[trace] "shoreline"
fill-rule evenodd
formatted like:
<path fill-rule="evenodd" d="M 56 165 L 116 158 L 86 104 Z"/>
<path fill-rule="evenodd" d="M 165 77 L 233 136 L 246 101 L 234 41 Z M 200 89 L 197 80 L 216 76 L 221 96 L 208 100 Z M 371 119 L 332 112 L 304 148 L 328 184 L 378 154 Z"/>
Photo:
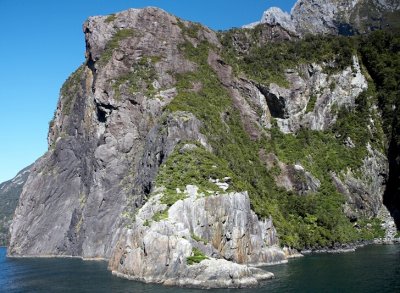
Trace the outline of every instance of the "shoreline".
<path fill-rule="evenodd" d="M 110 259 L 102 258 L 86 258 L 81 256 L 63 255 L 17 255 L 19 256 L 11 255 L 6 255 L 7 258 L 22 259 L 48 259 L 52 258 L 59 259 L 79 259 L 83 261 L 101 261 L 108 262 L 109 260 Z"/>
<path fill-rule="evenodd" d="M 288 262 L 289 257 L 288 259 L 287 259 L 280 261 L 273 262 L 269 263 L 264 263 L 248 264 L 244 264 L 247 265 L 249 267 L 259 268 L 262 267 L 273 266 L 283 264 L 289 263 Z"/>
<path fill-rule="evenodd" d="M 340 246 L 336 247 L 324 247 L 316 249 L 311 249 L 301 250 L 299 253 L 303 255 L 318 254 L 324 253 L 331 254 L 336 254 L 354 252 L 358 249 L 369 245 L 399 245 L 400 243 L 400 238 L 396 238 L 391 240 L 378 238 L 372 240 L 356 242 L 354 243 L 341 244 Z"/>
<path fill-rule="evenodd" d="M 291 259 L 295 259 L 303 257 L 312 254 L 319 254 L 324 253 L 333 254 L 346 253 L 353 252 L 360 248 L 370 245 L 400 245 L 400 238 L 396 238 L 391 240 L 379 239 L 364 241 L 354 243 L 350 243 L 342 244 L 337 247 L 323 247 L 316 249 L 307 249 L 301 250 L 294 254 L 293 251 L 288 255 L 286 260 L 268 263 L 263 263 L 251 264 L 247 265 L 251 267 L 256 267 L 273 266 L 282 264 L 287 263 Z M 67 255 L 16 255 L 7 255 L 6 258 L 63 258 L 80 259 L 84 261 L 109 261 L 109 259 L 100 257 L 87 257 Z M 0 248 L 8 249 L 8 246 L 0 246 Z M 284 247 L 283 250 L 288 247 Z"/>
<path fill-rule="evenodd" d="M 324 247 L 316 249 L 307 249 L 299 251 L 296 253 L 292 253 L 286 256 L 288 258 L 285 260 L 268 263 L 247 264 L 250 267 L 262 267 L 279 265 L 288 263 L 290 260 L 304 257 L 305 256 L 315 254 L 335 254 L 355 252 L 358 249 L 370 245 L 400 245 L 400 237 L 395 239 L 391 240 L 376 239 L 367 241 L 363 241 L 355 243 L 343 244 L 337 247 Z M 89 258 L 80 256 L 64 255 L 8 255 L 7 253 L 6 257 L 18 259 L 19 258 L 33 258 L 31 259 L 37 258 L 50 259 L 48 258 L 73 259 L 79 259 L 83 261 L 104 261 L 106 262 L 110 260 L 106 258 L 97 257 Z M 0 246 L 2 248 L 8 249 L 8 246 Z"/>

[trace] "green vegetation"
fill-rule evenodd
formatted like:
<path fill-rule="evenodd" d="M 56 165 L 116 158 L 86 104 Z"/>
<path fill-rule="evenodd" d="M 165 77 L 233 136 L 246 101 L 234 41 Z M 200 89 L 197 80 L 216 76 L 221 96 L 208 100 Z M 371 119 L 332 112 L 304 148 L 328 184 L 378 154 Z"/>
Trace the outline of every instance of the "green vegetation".
<path fill-rule="evenodd" d="M 364 32 L 368 32 L 371 28 L 376 29 L 382 29 L 390 31 L 400 33 L 400 11 L 387 11 L 383 12 L 381 7 L 379 7 L 379 2 L 373 1 L 364 1 L 358 3 L 353 11 L 353 13 L 350 17 L 350 24 L 355 27 L 359 31 Z"/>
<path fill-rule="evenodd" d="M 382 114 L 379 120 L 383 121 L 383 129 L 388 140 L 389 176 L 388 185 L 384 201 L 391 208 L 400 208 L 400 187 L 399 183 L 400 173 L 400 79 L 400 34 L 394 34 L 390 32 L 377 31 L 365 37 L 361 38 L 360 45 L 360 52 L 364 63 L 375 83 L 379 108 Z"/>
<path fill-rule="evenodd" d="M 63 98 L 62 101 L 62 111 L 64 115 L 69 115 L 71 112 L 76 97 L 81 90 L 81 85 L 83 80 L 83 75 L 85 68 L 85 64 L 83 64 L 73 73 L 72 73 L 64 83 L 62 87 L 60 92 Z"/>
<path fill-rule="evenodd" d="M 173 153 L 169 156 L 167 160 L 161 167 L 156 180 L 156 185 L 166 187 L 165 195 L 161 199 L 161 203 L 171 206 L 173 204 L 178 200 L 186 198 L 185 194 L 176 193 L 176 187 L 183 191 L 186 187 L 186 185 L 195 185 L 200 187 L 200 192 L 208 193 L 206 191 L 222 191 L 216 184 L 212 183 L 209 179 L 221 179 L 225 177 L 232 177 L 235 175 L 230 171 L 226 162 L 207 150 L 205 148 L 198 144 L 195 149 L 187 150 L 180 152 L 179 149 L 185 144 L 181 143 L 176 148 Z M 233 187 L 236 191 L 241 185 L 235 185 L 235 180 L 233 180 Z"/>
<path fill-rule="evenodd" d="M 164 174 L 158 177 L 160 181 L 158 181 L 159 186 L 168 186 L 164 194 L 160 200 L 161 204 L 165 204 L 169 207 L 171 207 L 177 201 L 185 199 L 186 197 L 184 194 L 176 192 L 176 189 L 173 189 L 172 185 L 175 183 L 179 184 L 177 183 L 179 182 L 173 181 L 171 181 L 176 179 L 172 177 L 170 179 L 164 172 Z M 167 180 L 163 181 L 162 182 L 161 176 Z M 177 172 L 177 170 L 173 170 L 172 172 Z M 165 168 L 165 165 L 162 166 Z M 182 187 L 184 189 L 182 184 L 181 188 Z"/>
<path fill-rule="evenodd" d="M 312 112 L 313 111 L 317 100 L 317 96 L 315 95 L 311 95 L 309 100 L 307 104 L 306 113 Z"/>
<path fill-rule="evenodd" d="M 195 234 L 193 233 L 192 232 L 191 237 L 192 239 L 198 242 L 202 242 L 205 246 L 208 242 L 208 241 L 204 239 L 203 239 Z"/>
<path fill-rule="evenodd" d="M 202 261 L 206 259 L 208 259 L 208 257 L 204 255 L 204 253 L 200 250 L 196 248 L 193 248 L 192 251 L 192 255 L 188 257 L 187 258 L 187 263 L 188 265 L 192 265 L 196 263 L 200 263 Z"/>
<path fill-rule="evenodd" d="M 381 149 L 383 140 L 382 133 L 379 132 L 379 128 L 370 131 L 366 126 L 373 114 L 370 109 L 372 106 L 370 98 L 371 91 L 362 93 L 356 100 L 356 107 L 350 110 L 344 107 L 338 111 L 338 117 L 336 122 L 331 129 L 324 131 L 315 131 L 302 128 L 295 134 L 283 134 L 276 126 L 271 129 L 271 141 L 266 148 L 269 152 L 275 153 L 282 161 L 292 164 L 299 162 L 310 172 L 322 180 L 332 171 L 339 173 L 340 171 L 349 168 L 356 171 L 362 164 L 362 160 L 367 154 L 366 146 L 368 142 L 372 142 L 376 141 L 377 146 Z M 355 145 L 354 149 L 347 147 L 343 142 L 349 136 Z M 331 179 L 326 178 L 328 182 Z"/>
<path fill-rule="evenodd" d="M 110 15 L 106 18 L 105 22 L 108 23 L 112 22 L 117 18 L 115 14 L 112 14 Z"/>
<path fill-rule="evenodd" d="M 389 139 L 394 139 L 399 146 L 400 144 L 400 115 L 398 110 L 400 103 L 400 35 L 395 35 L 387 32 L 377 31 L 362 39 L 360 46 L 360 51 L 362 55 L 363 61 L 374 81 L 376 85 L 379 103 L 379 107 L 382 111 L 383 125 L 385 132 Z"/>
<path fill-rule="evenodd" d="M 127 38 L 132 37 L 136 35 L 136 32 L 132 29 L 121 29 L 116 32 L 108 43 L 107 43 L 103 53 L 102 54 L 98 62 L 102 66 L 104 66 L 111 58 L 114 50 L 119 47 L 119 45 L 120 41 Z"/>
<path fill-rule="evenodd" d="M 382 228 L 382 224 L 381 220 L 377 219 L 378 218 L 370 219 L 363 218 L 358 220 L 356 227 L 361 235 L 361 239 L 372 240 L 378 238 L 384 238 L 385 234 L 385 232 Z"/>
<path fill-rule="evenodd" d="M 209 50 L 218 50 L 207 43 L 201 41 L 196 48 L 188 41 L 179 47 L 186 57 L 198 65 L 197 70 L 193 72 L 176 76 L 178 95 L 166 108 L 167 112 L 185 111 L 193 113 L 203 124 L 201 129 L 212 148 L 212 154 L 200 146 L 193 150 L 186 152 L 178 152 L 182 145 L 178 146 L 160 170 L 156 184 L 166 186 L 168 192 L 164 202 L 170 205 L 180 198 L 175 189 L 184 189 L 186 184 L 196 184 L 204 190 L 215 190 L 216 186 L 209 182 L 208 178 L 222 178 L 226 176 L 233 178 L 232 189 L 238 191 L 247 190 L 251 198 L 252 207 L 259 216 L 264 217 L 272 216 L 281 239 L 281 243 L 298 249 L 331 246 L 336 244 L 376 238 L 382 235 L 380 224 L 376 220 L 366 219 L 358 219 L 357 223 L 352 223 L 343 213 L 344 196 L 338 192 L 332 182 L 330 175 L 333 171 L 339 176 L 343 176 L 342 172 L 350 169 L 356 175 L 367 153 L 366 146 L 368 142 L 380 150 L 384 150 L 384 140 L 377 112 L 374 107 L 377 97 L 377 92 L 372 82 L 367 90 L 358 97 L 354 109 L 334 107 L 338 114 L 337 122 L 327 131 L 316 131 L 301 129 L 293 135 L 285 135 L 274 126 L 269 132 L 270 137 L 262 136 L 256 139 L 250 137 L 244 128 L 252 125 L 242 119 L 229 94 L 207 62 Z M 248 77 L 265 85 L 272 81 L 285 85 L 284 73 L 287 68 L 296 68 L 299 64 L 320 63 L 325 62 L 329 74 L 343 69 L 352 64 L 352 57 L 358 50 L 358 39 L 341 37 L 312 37 L 301 41 L 266 44 L 262 46 L 251 46 L 248 52 L 237 55 L 234 47 L 231 43 L 233 35 L 245 39 L 251 38 L 245 30 L 224 33 L 221 37 L 224 47 L 224 57 L 226 62 L 232 65 L 236 74 L 244 73 Z M 281 161 L 290 164 L 299 163 L 320 180 L 321 186 L 317 192 L 302 196 L 277 187 L 273 177 L 281 173 L 278 167 L 268 171 L 260 155 L 261 151 L 276 154 Z M 316 96 L 311 96 L 307 111 L 312 111 L 316 102 Z M 347 137 L 351 137 L 354 147 L 348 147 L 345 143 Z M 372 119 L 375 126 L 368 127 Z"/>
<path fill-rule="evenodd" d="M 82 209 L 83 209 L 86 204 L 87 200 L 87 197 L 85 193 L 83 192 L 81 192 L 80 194 L 79 201 L 81 210 Z"/>
<path fill-rule="evenodd" d="M 332 66 L 326 66 L 325 70 L 329 73 L 341 70 L 352 64 L 352 57 L 356 52 L 357 48 L 355 39 L 346 37 L 335 37 L 311 36 L 307 37 L 303 40 L 295 41 L 269 42 L 261 46 L 258 45 L 257 36 L 259 37 L 261 26 L 251 31 L 235 29 L 220 34 L 220 39 L 224 47 L 224 56 L 227 62 L 232 65 L 237 73 L 243 72 L 248 77 L 262 84 L 276 83 L 282 86 L 288 86 L 284 73 L 287 68 L 296 68 L 299 64 L 320 63 L 324 62 Z M 238 39 L 250 44 L 249 50 L 244 53 L 238 53 L 234 44 Z"/>
<path fill-rule="evenodd" d="M 281 133 L 276 126 L 271 129 L 271 139 L 264 149 L 275 154 L 282 161 L 289 164 L 299 163 L 320 180 L 321 186 L 317 193 L 301 197 L 285 192 L 275 192 L 274 197 L 278 207 L 280 214 L 271 213 L 283 243 L 298 248 L 320 246 L 330 246 L 336 243 L 350 242 L 360 239 L 368 240 L 380 237 L 382 230 L 379 224 L 372 229 L 367 224 L 374 220 L 360 219 L 359 224 L 359 229 L 355 229 L 343 213 L 342 206 L 345 202 L 342 194 L 338 193 L 332 182 L 330 175 L 332 171 L 340 176 L 341 171 L 352 170 L 353 174 L 357 174 L 367 154 L 366 146 L 368 142 L 374 145 L 377 149 L 382 150 L 384 141 L 380 125 L 377 121 L 375 127 L 370 129 L 365 126 L 370 124 L 369 120 L 377 115 L 373 107 L 375 93 L 372 85 L 369 90 L 361 94 L 356 100 L 356 107 L 352 109 L 342 108 L 338 110 L 338 118 L 332 128 L 325 131 L 314 131 L 302 128 L 294 135 Z M 347 137 L 351 138 L 355 146 L 351 149 L 343 143 Z"/>
<path fill-rule="evenodd" d="M 202 27 L 202 25 L 198 23 L 188 23 L 188 26 L 185 25 L 182 21 L 178 19 L 178 25 L 182 31 L 183 34 L 191 38 L 197 39 L 196 38 L 198 37 L 198 33 Z"/>
<path fill-rule="evenodd" d="M 14 212 L 18 204 L 18 201 L 23 189 L 24 184 L 11 183 L 13 182 L 8 181 L 0 184 L 0 246 L 5 246 L 8 244 L 9 228 L 9 221 L 11 221 L 13 217 Z M 18 181 L 22 182 L 26 182 L 29 173 L 23 173 L 28 169 L 26 168 L 18 174 L 23 174 Z"/>
<path fill-rule="evenodd" d="M 153 215 L 152 220 L 156 222 L 160 222 L 159 221 L 168 219 L 168 209 L 164 209 L 166 210 L 160 211 L 158 212 Z"/>
<path fill-rule="evenodd" d="M 152 82 L 156 79 L 157 75 L 153 64 L 159 61 L 160 57 L 149 57 L 143 56 L 139 62 L 134 64 L 131 70 L 128 74 L 121 76 L 117 79 L 113 85 L 113 89 L 115 90 L 115 97 L 118 99 L 120 95 L 120 88 L 123 84 L 128 86 L 128 93 L 133 94 L 143 90 L 148 97 L 154 94 L 156 90 L 153 86 Z"/>

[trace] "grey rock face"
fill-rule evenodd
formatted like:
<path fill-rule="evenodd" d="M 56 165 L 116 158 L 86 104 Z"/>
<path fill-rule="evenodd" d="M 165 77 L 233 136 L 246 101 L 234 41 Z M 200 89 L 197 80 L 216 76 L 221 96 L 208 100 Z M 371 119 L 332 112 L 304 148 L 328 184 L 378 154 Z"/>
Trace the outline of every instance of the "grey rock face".
<path fill-rule="evenodd" d="M 265 23 L 273 25 L 279 25 L 286 30 L 290 32 L 296 32 L 296 27 L 295 23 L 292 19 L 292 16 L 286 12 L 282 11 L 279 7 L 273 7 L 264 12 L 264 13 L 261 20 L 261 23 Z"/>
<path fill-rule="evenodd" d="M 232 30 L 232 38 L 231 42 L 233 43 L 235 50 L 241 54 L 246 54 L 254 45 L 258 46 L 263 45 L 267 43 L 273 42 L 277 42 L 285 40 L 290 40 L 298 38 L 297 34 L 295 32 L 289 31 L 281 26 L 276 24 L 272 24 L 264 23 L 258 27 L 256 36 L 254 33 L 251 29 L 258 25 L 260 23 L 254 23 L 253 25 L 249 25 L 242 27 L 248 29 L 244 30 Z M 254 35 L 256 38 L 255 40 Z"/>
<path fill-rule="evenodd" d="M 177 95 L 174 74 L 192 71 L 196 66 L 184 58 L 178 47 L 183 42 L 181 26 L 187 24 L 159 9 L 147 8 L 140 10 L 133 9 L 116 14 L 114 18 L 102 17 L 91 17 L 84 25 L 87 49 L 86 53 L 87 61 L 67 81 L 63 87 L 55 116 L 49 131 L 49 151 L 34 165 L 31 176 L 24 188 L 11 229 L 11 241 L 8 253 L 13 256 L 71 255 L 87 258 L 109 258 L 119 236 L 120 228 L 125 220 L 121 215 L 128 205 L 133 210 L 141 206 L 152 189 L 152 182 L 160 165 L 167 157 L 177 143 L 182 140 L 198 141 L 208 148 L 205 138 L 200 132 L 201 123 L 190 113 L 179 112 L 163 115 L 163 108 Z M 211 43 L 217 43 L 216 34 L 205 28 L 199 33 Z"/>
<path fill-rule="evenodd" d="M 364 33 L 377 28 L 382 28 L 384 23 L 386 23 L 389 14 L 400 9 L 400 5 L 398 1 L 394 0 L 348 0 L 344 1 L 332 0 L 327 1 L 319 0 L 298 0 L 292 9 L 290 14 L 284 12 L 279 8 L 273 7 L 264 12 L 263 16 L 260 22 L 254 23 L 245 27 L 253 27 L 260 23 L 264 23 L 272 25 L 278 25 L 290 32 L 302 36 L 309 34 L 332 34 L 351 35 L 357 33 Z"/>
<path fill-rule="evenodd" d="M 259 221 L 256 215 L 250 210 L 250 203 L 247 193 L 235 193 L 205 196 L 199 193 L 197 186 L 188 186 L 182 194 L 187 197 L 178 201 L 168 209 L 166 205 L 161 203 L 162 193 L 154 194 L 145 205 L 136 214 L 132 228 L 124 230 L 111 259 L 109 265 L 114 274 L 131 279 L 174 285 L 208 288 L 231 287 L 244 287 L 256 285 L 259 280 L 273 277 L 271 273 L 248 267 L 247 264 L 265 264 L 286 261 L 285 253 L 279 248 L 275 229 L 271 220 Z M 188 259 L 195 248 L 201 250 L 208 259 L 195 264 L 188 264 Z M 161 212 L 166 214 L 165 218 L 158 221 L 153 216 Z"/>
<path fill-rule="evenodd" d="M 392 244 L 396 243 L 400 243 L 400 237 L 398 237 L 398 234 L 396 225 L 394 220 L 386 206 L 382 205 L 382 206 L 377 216 L 382 222 L 382 227 L 385 231 L 385 235 L 383 239 L 375 241 L 378 243 Z"/>
<path fill-rule="evenodd" d="M 302 34 L 310 33 L 315 34 L 337 34 L 338 30 L 336 22 L 339 14 L 347 14 L 359 0 L 343 1 L 331 1 L 309 0 L 301 0 L 297 1 L 291 12 L 294 20 L 295 20 L 297 30 Z"/>
<path fill-rule="evenodd" d="M 388 173 L 389 169 L 387 158 L 377 150 L 372 149 L 368 143 L 367 147 L 368 151 L 368 155 L 364 160 L 358 176 L 354 174 L 354 170 L 347 170 L 347 172 L 343 172 L 342 176 L 332 173 L 331 176 L 334 183 L 339 191 L 347 197 L 345 208 L 345 212 L 348 217 L 352 219 L 356 219 L 361 216 L 368 217 L 377 217 L 381 210 L 384 209 L 383 202 L 383 194 L 385 190 L 386 177 Z"/>
<path fill-rule="evenodd" d="M 22 170 L 12 179 L 8 181 L 4 182 L 0 184 L 0 245 L 6 245 L 9 241 L 9 228 L 11 224 L 13 215 L 15 210 L 24 185 L 27 180 L 29 176 L 32 165 L 30 165 Z"/>

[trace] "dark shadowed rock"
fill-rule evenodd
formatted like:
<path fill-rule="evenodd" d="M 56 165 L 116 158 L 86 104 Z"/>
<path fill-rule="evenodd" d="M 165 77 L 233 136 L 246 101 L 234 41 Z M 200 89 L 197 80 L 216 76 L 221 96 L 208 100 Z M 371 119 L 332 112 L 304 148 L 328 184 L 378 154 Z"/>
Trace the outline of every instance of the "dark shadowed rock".
<path fill-rule="evenodd" d="M 8 181 L 4 182 L 0 184 L 0 245 L 7 245 L 9 241 L 9 228 L 11 224 L 13 215 L 15 210 L 24 185 L 28 178 L 30 173 L 32 165 L 25 168 L 18 173 L 14 178 Z"/>

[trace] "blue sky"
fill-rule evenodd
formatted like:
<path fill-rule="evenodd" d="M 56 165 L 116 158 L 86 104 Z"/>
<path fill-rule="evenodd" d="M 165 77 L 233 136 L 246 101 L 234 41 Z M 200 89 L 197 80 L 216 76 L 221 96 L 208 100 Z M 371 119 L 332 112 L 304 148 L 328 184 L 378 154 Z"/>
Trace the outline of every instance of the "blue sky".
<path fill-rule="evenodd" d="M 47 149 L 47 139 L 48 123 L 51 119 L 57 104 L 59 89 L 70 73 L 83 63 L 85 46 L 82 30 L 82 24 L 88 16 L 109 14 L 129 8 L 138 8 L 148 6 L 156 6 L 185 19 L 200 22 L 216 30 L 240 26 L 260 19 L 263 11 L 272 6 L 277 6 L 288 12 L 296 1 L 292 0 L 182 0 L 156 0 L 152 1 L 116 0 L 66 0 L 62 1 L 52 0 L 0 0 L 0 10 L 3 14 L 0 18 L 0 143 L 0 182 L 10 179 L 20 170 L 40 157 Z"/>

